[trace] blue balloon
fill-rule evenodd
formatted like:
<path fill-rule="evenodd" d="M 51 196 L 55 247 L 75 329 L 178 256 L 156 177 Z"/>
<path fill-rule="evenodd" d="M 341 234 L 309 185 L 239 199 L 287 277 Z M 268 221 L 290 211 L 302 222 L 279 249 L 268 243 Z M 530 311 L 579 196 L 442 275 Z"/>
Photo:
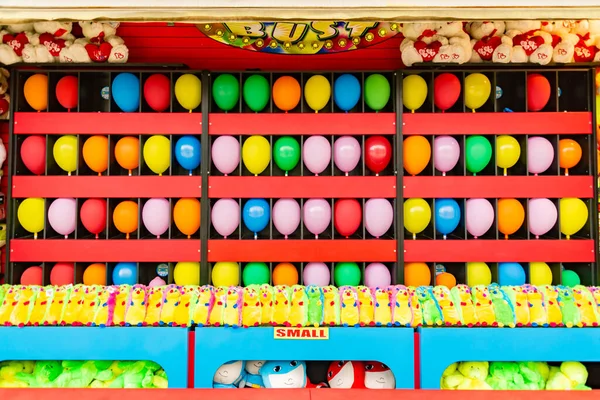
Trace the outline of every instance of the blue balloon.
<path fill-rule="evenodd" d="M 263 199 L 250 199 L 244 205 L 242 214 L 244 223 L 247 228 L 256 235 L 259 232 L 266 228 L 270 219 L 270 207 L 268 202 Z"/>
<path fill-rule="evenodd" d="M 349 111 L 355 107 L 360 99 L 361 91 L 360 81 L 354 75 L 348 74 L 343 74 L 337 78 L 334 84 L 334 100 L 337 107 L 344 111 Z"/>
<path fill-rule="evenodd" d="M 199 166 L 201 161 L 201 144 L 199 140 L 192 136 L 183 136 L 176 142 L 175 149 L 175 157 L 177 161 L 184 169 L 189 170 L 189 174 L 191 175 L 193 170 Z"/>
<path fill-rule="evenodd" d="M 117 106 L 124 112 L 134 112 L 138 111 L 140 103 L 140 82 L 138 77 L 131 73 L 120 73 L 113 80 L 111 92 Z"/>
<path fill-rule="evenodd" d="M 499 263 L 498 268 L 498 283 L 502 286 L 520 286 L 525 284 L 526 280 L 526 276 L 525 272 L 523 268 L 519 263 L 513 262 L 508 262 L 506 263 Z"/>
<path fill-rule="evenodd" d="M 125 284 L 129 285 L 133 285 L 137 283 L 137 264 L 130 262 L 123 262 L 117 264 L 113 270 L 112 279 L 114 285 L 121 285 Z"/>
<path fill-rule="evenodd" d="M 460 207 L 456 201 L 452 199 L 437 199 L 435 202 L 435 224 L 436 230 L 445 236 L 453 232 L 459 225 L 461 217 Z"/>

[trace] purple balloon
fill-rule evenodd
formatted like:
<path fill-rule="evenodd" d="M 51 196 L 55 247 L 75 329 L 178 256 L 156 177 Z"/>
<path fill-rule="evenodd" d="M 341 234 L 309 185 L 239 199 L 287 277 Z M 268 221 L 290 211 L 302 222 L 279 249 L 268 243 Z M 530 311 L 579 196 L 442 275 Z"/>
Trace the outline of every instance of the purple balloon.
<path fill-rule="evenodd" d="M 364 212 L 365 229 L 374 237 L 378 238 L 386 233 L 393 223 L 393 208 L 390 202 L 386 199 L 378 198 L 370 199 L 365 203 Z"/>
<path fill-rule="evenodd" d="M 551 230 L 556 224 L 558 216 L 557 208 L 553 202 L 546 198 L 538 198 L 528 200 L 528 219 L 529 231 L 536 236 L 536 240 L 540 236 L 545 234 Z"/>
<path fill-rule="evenodd" d="M 58 198 L 52 202 L 48 210 L 48 221 L 53 230 L 66 237 L 75 231 L 77 218 L 77 211 L 76 200 L 72 198 Z"/>
<path fill-rule="evenodd" d="M 336 167 L 347 174 L 357 166 L 361 156 L 361 148 L 359 142 L 354 137 L 348 136 L 343 136 L 336 140 L 334 144 L 334 160 Z"/>
<path fill-rule="evenodd" d="M 391 285 L 391 274 L 388 268 L 384 264 L 380 263 L 370 263 L 366 268 L 364 274 L 364 280 L 365 286 L 370 287 L 386 287 Z"/>
<path fill-rule="evenodd" d="M 470 199 L 466 201 L 466 208 L 465 215 L 467 231 L 476 238 L 477 238 L 485 234 L 492 226 L 494 222 L 494 209 L 490 202 L 487 199 L 478 198 L 474 199 Z"/>
<path fill-rule="evenodd" d="M 168 200 L 163 198 L 150 198 L 144 205 L 142 211 L 142 221 L 147 230 L 158 238 L 168 230 L 171 219 L 171 208 Z"/>
<path fill-rule="evenodd" d="M 305 286 L 312 285 L 321 286 L 321 287 L 330 285 L 330 273 L 329 269 L 326 264 L 322 263 L 314 262 L 306 265 L 303 270 L 303 282 Z"/>
<path fill-rule="evenodd" d="M 436 169 L 443 173 L 444 177 L 446 173 L 454 168 L 458 162 L 460 155 L 460 147 L 458 141 L 454 138 L 450 136 L 439 136 L 434 139 L 433 148 L 433 155 L 434 165 Z"/>
<path fill-rule="evenodd" d="M 300 221 L 300 206 L 296 200 L 292 199 L 280 199 L 274 204 L 272 212 L 273 223 L 278 232 L 284 235 L 286 240 L 289 234 L 290 235 L 295 232 L 299 225 Z"/>
<path fill-rule="evenodd" d="M 304 213 L 304 224 L 311 233 L 315 235 L 315 238 L 318 238 L 318 235 L 325 231 L 331 222 L 331 207 L 328 201 L 321 199 L 309 199 L 304 204 L 303 215 Z"/>
<path fill-rule="evenodd" d="M 527 161 L 529 173 L 536 174 L 536 175 L 544 172 L 551 166 L 554 159 L 554 149 L 550 141 L 542 137 L 529 137 L 527 145 Z"/>
<path fill-rule="evenodd" d="M 303 161 L 309 171 L 317 175 L 321 173 L 329 166 L 331 159 L 331 144 L 324 136 L 311 136 L 304 142 L 303 149 Z"/>
<path fill-rule="evenodd" d="M 216 168 L 225 175 L 232 173 L 237 167 L 240 161 L 240 145 L 236 138 L 229 136 L 220 136 L 213 142 L 211 156 L 212 154 L 212 160 Z"/>
<path fill-rule="evenodd" d="M 220 199 L 212 206 L 211 217 L 212 223 L 216 231 L 225 238 L 233 233 L 238 227 L 240 223 L 240 206 L 238 202 L 232 199 Z"/>

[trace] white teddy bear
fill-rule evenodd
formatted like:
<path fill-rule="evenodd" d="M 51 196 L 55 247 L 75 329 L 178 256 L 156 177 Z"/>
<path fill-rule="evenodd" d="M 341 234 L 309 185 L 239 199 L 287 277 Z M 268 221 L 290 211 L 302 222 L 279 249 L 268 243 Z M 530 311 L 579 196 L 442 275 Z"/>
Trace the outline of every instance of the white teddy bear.
<path fill-rule="evenodd" d="M 405 23 L 403 26 L 403 33 L 405 38 L 400 46 L 401 58 L 405 66 L 409 67 L 416 63 L 429 62 L 433 61 L 436 56 L 439 52 L 441 47 L 448 44 L 448 39 L 436 34 L 436 24 L 432 23 Z"/>
<path fill-rule="evenodd" d="M 33 30 L 40 35 L 46 33 L 51 34 L 54 38 L 68 40 L 72 41 L 76 38 L 71 34 L 72 28 L 72 22 L 63 23 L 54 21 L 45 21 L 43 22 L 37 22 L 33 24 Z"/>
<path fill-rule="evenodd" d="M 443 22 L 436 25 L 436 35 L 447 39 L 447 44 L 442 40 L 443 44 L 440 48 L 438 54 L 434 57 L 433 62 L 440 63 L 453 63 L 462 64 L 470 60 L 472 51 L 468 34 L 463 29 L 463 23 L 458 21 L 451 22 Z"/>
<path fill-rule="evenodd" d="M 542 25 L 541 30 L 548 33 L 552 36 L 553 42 L 552 40 L 553 52 L 552 61 L 556 63 L 569 63 L 573 62 L 575 46 L 579 41 L 579 36 L 570 32 L 571 28 L 571 23 L 568 21 L 557 20 L 555 21 L 542 21 Z"/>
<path fill-rule="evenodd" d="M 83 35 L 87 38 L 92 42 L 93 42 L 97 39 L 103 40 L 111 36 L 115 36 L 119 23 L 106 23 L 100 22 L 82 21 L 78 23 L 81 27 Z"/>
<path fill-rule="evenodd" d="M 571 22 L 571 33 L 577 35 L 580 40 L 575 44 L 574 57 L 573 56 L 575 62 L 585 62 L 600 61 L 600 56 L 599 52 L 600 44 L 600 21 L 596 20 L 580 20 L 582 21 Z"/>
<path fill-rule="evenodd" d="M 25 32 L 33 31 L 33 24 L 27 23 L 29 24 L 15 24 L 6 26 L 6 30 L 10 33 L 14 34 L 18 33 Z"/>
<path fill-rule="evenodd" d="M 482 22 L 472 22 L 467 24 L 466 28 L 471 37 L 471 45 L 473 50 L 470 61 L 476 63 L 486 61 L 491 61 L 495 63 L 509 63 L 512 57 L 512 39 L 505 35 L 505 23 L 502 21 L 486 21 Z"/>
<path fill-rule="evenodd" d="M 553 41 L 552 35 L 542 30 L 542 25 L 541 21 L 506 21 L 506 28 L 507 30 L 506 35 L 512 39 L 513 47 L 511 62 L 516 63 L 525 63 L 530 62 L 545 65 L 552 61 L 553 53 L 553 49 L 552 45 Z"/>
<path fill-rule="evenodd" d="M 79 38 L 74 41 L 70 46 L 63 48 L 60 54 L 59 58 L 61 63 L 91 63 L 92 61 L 85 47 L 89 42 L 84 38 Z"/>

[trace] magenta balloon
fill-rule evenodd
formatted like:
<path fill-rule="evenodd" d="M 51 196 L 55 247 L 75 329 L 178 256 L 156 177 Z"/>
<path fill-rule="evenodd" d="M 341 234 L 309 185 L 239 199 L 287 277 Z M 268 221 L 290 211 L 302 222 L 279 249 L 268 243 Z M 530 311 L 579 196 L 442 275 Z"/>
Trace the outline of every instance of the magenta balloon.
<path fill-rule="evenodd" d="M 334 161 L 337 168 L 346 173 L 352 171 L 359 163 L 361 155 L 361 148 L 359 142 L 354 137 L 348 136 L 343 136 L 336 140 L 334 144 Z"/>
<path fill-rule="evenodd" d="M 374 237 L 378 238 L 386 233 L 393 223 L 393 208 L 390 202 L 387 199 L 376 198 L 370 199 L 365 203 L 364 212 L 365 229 Z"/>
<path fill-rule="evenodd" d="M 439 171 L 445 173 L 453 169 L 457 164 L 460 157 L 460 147 L 458 141 L 454 138 L 450 136 L 439 136 L 434 139 L 433 148 L 433 159 L 435 168 Z"/>
<path fill-rule="evenodd" d="M 364 278 L 365 286 L 370 287 L 377 287 L 381 288 L 391 285 L 391 274 L 388 268 L 384 264 L 380 263 L 370 263 L 366 268 L 364 274 Z"/>
<path fill-rule="evenodd" d="M 538 198 L 528 200 L 528 223 L 530 232 L 537 237 L 545 234 L 551 230 L 556 224 L 558 216 L 557 208 L 553 202 L 546 198 Z"/>
<path fill-rule="evenodd" d="M 305 286 L 312 285 L 321 286 L 321 287 L 330 285 L 330 273 L 329 269 L 326 264 L 322 263 L 315 262 L 313 263 L 309 263 L 304 267 L 303 272 L 303 283 Z"/>
<path fill-rule="evenodd" d="M 303 143 L 303 161 L 308 170 L 316 175 L 322 173 L 329 165 L 331 161 L 331 144 L 324 136 L 311 136 Z"/>
<path fill-rule="evenodd" d="M 215 166 L 222 174 L 227 175 L 233 172 L 239 164 L 240 160 L 240 145 L 237 139 L 231 136 L 220 136 L 213 142 L 211 156 L 212 156 L 212 160 Z"/>
<path fill-rule="evenodd" d="M 220 199 L 212 206 L 211 216 L 211 220 L 214 227 L 217 232 L 224 237 L 230 236 L 238 227 L 240 223 L 240 207 L 238 202 L 232 199 Z"/>
<path fill-rule="evenodd" d="M 142 221 L 147 230 L 153 235 L 159 237 L 165 233 L 169 228 L 171 217 L 171 210 L 169 201 L 164 198 L 150 198 L 144 205 L 142 211 Z"/>
<path fill-rule="evenodd" d="M 331 221 L 331 207 L 328 201 L 321 199 L 309 199 L 304 204 L 303 215 L 304 213 L 304 224 L 309 231 L 316 236 L 316 237 L 327 229 Z"/>
<path fill-rule="evenodd" d="M 48 210 L 48 221 L 53 230 L 66 237 L 75 231 L 77 220 L 77 209 L 76 200 L 72 198 L 58 198 L 52 202 Z"/>
<path fill-rule="evenodd" d="M 466 210 L 465 215 L 467 231 L 476 238 L 485 234 L 492 226 L 494 222 L 494 210 L 490 202 L 486 199 L 479 198 L 477 199 L 470 199 L 466 201 Z"/>
<path fill-rule="evenodd" d="M 285 236 L 285 238 L 295 232 L 300 223 L 300 206 L 296 200 L 292 199 L 280 199 L 274 204 L 272 212 L 273 223 L 278 232 Z"/>
<path fill-rule="evenodd" d="M 527 161 L 529 173 L 538 174 L 545 172 L 552 164 L 554 160 L 554 149 L 550 141 L 542 137 L 529 137 L 527 144 Z"/>

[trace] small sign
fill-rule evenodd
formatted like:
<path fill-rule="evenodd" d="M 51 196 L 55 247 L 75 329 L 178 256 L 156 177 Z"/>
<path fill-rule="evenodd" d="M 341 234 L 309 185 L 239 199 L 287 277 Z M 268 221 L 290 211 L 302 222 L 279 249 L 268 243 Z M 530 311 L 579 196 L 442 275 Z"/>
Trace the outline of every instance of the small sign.
<path fill-rule="evenodd" d="M 106 86 L 101 89 L 101 95 L 104 100 L 109 100 L 110 96 L 110 91 L 108 86 Z"/>
<path fill-rule="evenodd" d="M 446 272 L 446 269 L 444 265 L 442 264 L 435 264 L 435 274 L 436 276 Z"/>
<path fill-rule="evenodd" d="M 162 263 L 157 266 L 157 270 L 156 271 L 159 277 L 164 277 L 168 276 L 169 267 L 167 264 L 163 263 Z"/>
<path fill-rule="evenodd" d="M 329 332 L 328 328 L 296 328 L 282 327 L 274 328 L 274 339 L 289 339 L 312 340 L 329 340 Z"/>
<path fill-rule="evenodd" d="M 500 86 L 496 86 L 496 99 L 500 99 L 503 95 L 503 91 L 501 87 Z"/>

